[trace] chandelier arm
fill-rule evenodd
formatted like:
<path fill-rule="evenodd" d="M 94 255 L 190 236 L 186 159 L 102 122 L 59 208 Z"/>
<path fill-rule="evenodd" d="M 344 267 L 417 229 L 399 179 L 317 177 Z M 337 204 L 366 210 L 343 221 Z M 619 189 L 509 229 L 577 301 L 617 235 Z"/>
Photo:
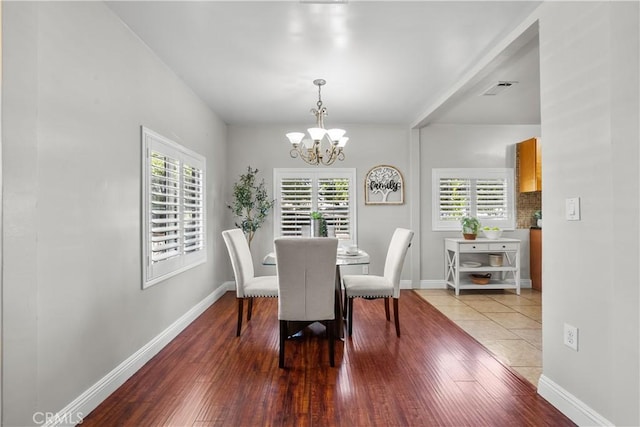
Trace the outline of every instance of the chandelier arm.
<path fill-rule="evenodd" d="M 290 155 L 293 159 L 299 157 L 308 164 L 313 165 L 317 165 L 319 157 L 316 154 L 313 149 L 305 149 L 298 145 L 290 150 Z M 306 150 L 307 154 L 304 154 Z"/>
<path fill-rule="evenodd" d="M 340 158 L 340 156 L 342 153 L 342 149 L 338 147 L 334 144 L 332 144 L 325 150 L 326 156 L 322 159 L 322 164 L 327 165 L 327 166 L 333 164 L 336 160 Z M 342 158 L 344 158 L 344 155 L 342 155 Z"/>

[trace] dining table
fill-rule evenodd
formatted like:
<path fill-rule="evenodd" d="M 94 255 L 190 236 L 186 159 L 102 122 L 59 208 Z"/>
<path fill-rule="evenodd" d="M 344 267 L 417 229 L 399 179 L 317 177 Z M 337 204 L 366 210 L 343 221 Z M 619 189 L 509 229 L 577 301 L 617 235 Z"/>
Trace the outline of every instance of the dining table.
<path fill-rule="evenodd" d="M 339 246 L 337 252 L 336 260 L 335 299 L 335 313 L 336 337 L 343 340 L 345 335 L 344 330 L 345 315 L 344 311 L 342 281 L 341 276 L 341 266 L 367 266 L 370 262 L 370 258 L 368 253 L 361 249 L 356 251 L 347 249 Z M 263 259 L 262 264 L 266 266 L 277 266 L 277 261 L 275 252 L 269 252 Z M 300 326 L 305 327 L 301 324 L 292 334 L 300 331 Z"/>

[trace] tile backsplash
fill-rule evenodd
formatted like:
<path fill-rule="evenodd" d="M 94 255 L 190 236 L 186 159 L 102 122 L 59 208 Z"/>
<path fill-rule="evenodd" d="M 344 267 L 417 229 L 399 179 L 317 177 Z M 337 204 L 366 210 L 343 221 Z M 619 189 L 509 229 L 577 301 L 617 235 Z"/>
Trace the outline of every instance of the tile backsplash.
<path fill-rule="evenodd" d="M 528 228 L 536 225 L 536 221 L 533 216 L 534 212 L 537 210 L 541 210 L 541 192 L 529 192 L 525 193 L 518 193 L 516 200 L 517 217 L 516 220 L 516 228 Z"/>
<path fill-rule="evenodd" d="M 516 219 L 516 229 L 527 229 L 532 226 L 536 226 L 536 221 L 533 216 L 534 212 L 541 209 L 542 205 L 542 196 L 541 191 L 535 192 L 530 192 L 522 193 L 518 192 L 519 186 L 519 164 L 518 149 L 515 150 L 516 156 L 516 168 L 515 175 L 517 196 L 516 197 L 516 210 L 517 214 Z"/>

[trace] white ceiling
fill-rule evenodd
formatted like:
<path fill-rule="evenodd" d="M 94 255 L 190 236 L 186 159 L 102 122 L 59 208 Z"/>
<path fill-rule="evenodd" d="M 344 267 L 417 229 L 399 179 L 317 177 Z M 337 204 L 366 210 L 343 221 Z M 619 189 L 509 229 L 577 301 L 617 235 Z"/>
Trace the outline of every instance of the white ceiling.
<path fill-rule="evenodd" d="M 309 111 L 317 102 L 317 88 L 312 82 L 316 77 L 328 80 L 322 91 L 322 98 L 329 114 L 325 122 L 329 128 L 341 123 L 382 124 L 414 124 L 467 73 L 534 10 L 540 2 L 522 1 L 351 1 L 345 4 L 313 4 L 295 1 L 193 1 L 131 1 L 109 2 L 109 7 L 228 124 L 276 124 L 314 122 Z M 457 123 L 539 123 L 539 75 L 537 37 L 532 39 L 516 52 L 511 52 L 468 83 L 428 119 L 432 122 Z M 493 80 L 517 80 L 518 84 L 498 97 L 477 96 Z"/>

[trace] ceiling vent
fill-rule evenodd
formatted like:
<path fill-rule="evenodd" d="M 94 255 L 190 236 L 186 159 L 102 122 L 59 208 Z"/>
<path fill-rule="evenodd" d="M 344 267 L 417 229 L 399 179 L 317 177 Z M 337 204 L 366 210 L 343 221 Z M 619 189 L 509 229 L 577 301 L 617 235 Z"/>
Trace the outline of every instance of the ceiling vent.
<path fill-rule="evenodd" d="M 483 92 L 482 91 L 481 96 L 493 96 L 497 95 L 507 89 L 518 83 L 517 81 L 499 81 L 493 84 Z"/>

